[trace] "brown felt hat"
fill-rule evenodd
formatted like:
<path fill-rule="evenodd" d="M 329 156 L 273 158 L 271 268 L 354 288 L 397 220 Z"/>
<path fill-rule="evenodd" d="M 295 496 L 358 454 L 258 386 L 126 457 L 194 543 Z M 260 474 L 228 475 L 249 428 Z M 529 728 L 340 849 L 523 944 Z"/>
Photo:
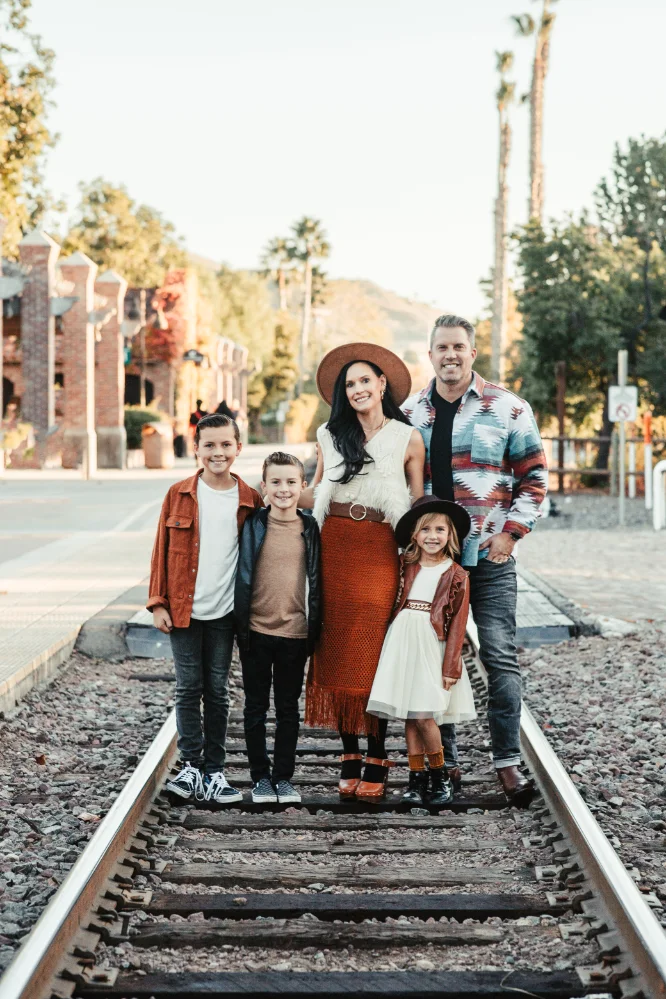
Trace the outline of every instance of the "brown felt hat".
<path fill-rule="evenodd" d="M 406 400 L 411 391 L 411 376 L 404 362 L 393 352 L 376 344 L 364 342 L 354 342 L 337 347 L 329 351 L 321 361 L 316 374 L 316 380 L 319 393 L 326 402 L 331 404 L 335 382 L 343 367 L 352 362 L 369 362 L 379 367 L 386 377 L 392 395 L 398 407 Z"/>
<path fill-rule="evenodd" d="M 401 517 L 395 529 L 395 535 L 399 547 L 404 549 L 409 545 L 414 527 L 421 516 L 430 513 L 439 513 L 446 514 L 454 524 L 461 547 L 471 527 L 471 519 L 465 508 L 454 502 L 440 499 L 433 495 L 426 495 L 415 500 L 410 510 Z"/>

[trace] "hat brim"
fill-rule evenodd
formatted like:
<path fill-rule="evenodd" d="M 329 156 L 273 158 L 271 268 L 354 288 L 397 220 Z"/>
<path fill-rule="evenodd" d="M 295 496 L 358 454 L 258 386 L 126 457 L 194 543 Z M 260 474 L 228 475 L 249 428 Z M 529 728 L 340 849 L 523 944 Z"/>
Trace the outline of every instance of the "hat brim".
<path fill-rule="evenodd" d="M 422 516 L 432 513 L 442 513 L 447 515 L 454 524 L 461 547 L 471 527 L 471 519 L 466 510 L 454 502 L 443 500 L 434 497 L 430 501 L 421 503 L 407 511 L 400 519 L 395 529 L 395 535 L 399 547 L 405 549 L 410 543 L 414 527 L 417 522 Z"/>
<path fill-rule="evenodd" d="M 321 361 L 316 374 L 317 387 L 322 398 L 330 405 L 336 380 L 343 367 L 351 362 L 369 362 L 375 364 L 385 375 L 395 402 L 399 406 L 406 400 L 411 391 L 411 376 L 405 363 L 394 353 L 388 349 L 375 344 L 363 342 L 356 342 L 339 346 L 328 352 Z"/>

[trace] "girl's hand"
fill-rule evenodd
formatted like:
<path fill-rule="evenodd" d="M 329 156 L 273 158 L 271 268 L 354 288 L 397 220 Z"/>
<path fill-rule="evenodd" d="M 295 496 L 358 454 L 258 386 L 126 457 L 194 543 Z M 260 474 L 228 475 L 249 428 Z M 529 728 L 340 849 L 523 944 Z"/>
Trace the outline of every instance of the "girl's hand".
<path fill-rule="evenodd" d="M 448 691 L 452 689 L 458 681 L 458 679 L 449 677 L 443 677 L 443 682 L 444 690 Z"/>
<path fill-rule="evenodd" d="M 164 607 L 160 606 L 153 609 L 153 622 L 155 627 L 162 632 L 167 634 L 170 633 L 173 627 L 172 621 L 168 610 Z"/>

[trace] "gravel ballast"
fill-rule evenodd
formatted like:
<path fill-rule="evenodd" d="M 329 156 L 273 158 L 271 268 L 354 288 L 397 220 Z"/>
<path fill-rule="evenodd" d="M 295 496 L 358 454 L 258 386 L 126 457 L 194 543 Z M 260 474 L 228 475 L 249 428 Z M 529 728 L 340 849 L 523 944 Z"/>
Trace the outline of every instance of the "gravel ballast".
<path fill-rule="evenodd" d="M 581 794 L 642 892 L 653 893 L 666 905 L 666 635 L 658 629 L 648 628 L 622 638 L 589 637 L 524 652 L 520 656 L 524 676 L 526 701 Z M 655 911 L 666 927 L 666 915 L 663 908 Z"/>
<path fill-rule="evenodd" d="M 164 661 L 141 659 L 112 664 L 74 653 L 48 686 L 31 691 L 13 715 L 0 723 L 0 838 L 3 844 L 0 859 L 0 969 L 4 968 L 99 825 L 163 723 L 172 705 L 173 685 L 169 681 L 143 682 L 131 679 L 131 673 L 164 673 Z"/>

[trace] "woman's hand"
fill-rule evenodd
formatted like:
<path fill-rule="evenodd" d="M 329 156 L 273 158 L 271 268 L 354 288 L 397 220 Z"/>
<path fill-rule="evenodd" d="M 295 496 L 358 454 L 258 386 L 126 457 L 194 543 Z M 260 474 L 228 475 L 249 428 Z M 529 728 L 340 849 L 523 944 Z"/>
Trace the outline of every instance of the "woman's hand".
<path fill-rule="evenodd" d="M 448 691 L 452 689 L 458 681 L 458 678 L 446 677 L 446 675 L 443 679 L 443 686 L 445 691 Z"/>
<path fill-rule="evenodd" d="M 155 627 L 162 632 L 167 634 L 170 633 L 173 627 L 172 621 L 168 610 L 162 606 L 158 606 L 153 611 L 153 622 Z"/>

